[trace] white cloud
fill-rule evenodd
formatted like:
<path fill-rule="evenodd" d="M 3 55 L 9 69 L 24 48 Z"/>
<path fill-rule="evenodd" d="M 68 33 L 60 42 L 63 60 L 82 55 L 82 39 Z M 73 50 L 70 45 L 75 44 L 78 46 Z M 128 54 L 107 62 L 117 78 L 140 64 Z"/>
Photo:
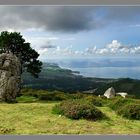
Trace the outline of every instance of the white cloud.
<path fill-rule="evenodd" d="M 46 39 L 51 40 L 59 40 L 61 38 L 55 37 L 49 37 Z"/>
<path fill-rule="evenodd" d="M 47 54 L 48 50 L 48 48 L 43 48 L 45 49 L 39 49 L 38 52 L 41 56 L 42 55 Z"/>
<path fill-rule="evenodd" d="M 140 46 L 138 45 L 134 47 L 133 45 L 125 45 L 120 42 L 117 40 L 113 40 L 111 43 L 106 45 L 107 46 L 103 48 L 97 49 L 97 47 L 86 48 L 86 52 L 85 52 L 88 56 L 90 53 L 90 55 L 94 54 L 103 55 L 118 55 L 123 54 L 121 55 L 134 54 L 140 54 Z"/>
<path fill-rule="evenodd" d="M 82 56 L 86 56 L 103 55 L 123 55 L 136 54 L 140 54 L 140 46 L 135 46 L 135 47 L 131 45 L 124 45 L 120 42 L 118 40 L 114 40 L 109 44 L 108 44 L 103 48 L 98 48 L 95 46 L 87 48 L 84 50 L 76 50 L 71 46 L 73 45 L 71 45 L 67 47 L 63 47 L 57 46 L 53 48 L 40 48 L 40 51 L 39 51 L 41 55 L 51 56 L 52 58 L 53 54 L 55 56 L 62 57 L 60 56 L 72 57 L 77 56 L 75 57 Z"/>
<path fill-rule="evenodd" d="M 135 54 L 140 54 L 140 46 L 136 47 L 135 47 L 129 51 L 132 53 Z"/>
<path fill-rule="evenodd" d="M 92 54 L 96 52 L 97 48 L 96 46 L 92 46 L 94 47 L 86 48 L 85 51 L 87 53 Z"/>
<path fill-rule="evenodd" d="M 133 47 L 133 45 L 125 45 L 118 41 L 118 40 L 114 40 L 109 44 L 107 44 L 105 48 L 99 49 L 96 51 L 96 54 L 106 54 L 115 55 L 122 54 L 126 55 L 127 54 L 140 54 L 140 46 Z"/>
<path fill-rule="evenodd" d="M 74 51 L 72 46 L 71 45 L 67 47 L 63 47 L 57 46 L 54 48 L 40 48 L 38 52 L 41 54 L 39 55 L 44 55 L 44 54 L 48 56 L 53 56 L 51 55 L 56 56 L 71 56 L 79 53 L 77 52 L 79 51 Z"/>
<path fill-rule="evenodd" d="M 121 43 L 116 40 L 113 40 L 112 43 L 107 45 L 106 47 L 109 49 L 118 49 L 122 47 Z"/>
<path fill-rule="evenodd" d="M 108 49 L 104 48 L 103 49 L 99 49 L 94 53 L 99 54 L 108 54 L 109 53 Z"/>

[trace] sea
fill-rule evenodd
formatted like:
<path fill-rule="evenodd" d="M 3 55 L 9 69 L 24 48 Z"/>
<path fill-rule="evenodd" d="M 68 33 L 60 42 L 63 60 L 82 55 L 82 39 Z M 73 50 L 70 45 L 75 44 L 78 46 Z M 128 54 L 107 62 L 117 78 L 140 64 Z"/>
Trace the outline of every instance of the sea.
<path fill-rule="evenodd" d="M 102 57 L 84 58 L 67 58 L 47 59 L 46 62 L 55 63 L 57 63 L 60 67 L 73 70 L 74 71 L 79 71 L 81 76 L 82 75 L 88 77 L 107 78 L 116 78 L 114 79 L 121 78 L 125 78 L 140 79 L 140 58 L 139 56 L 115 57 L 111 56 L 113 57 Z"/>

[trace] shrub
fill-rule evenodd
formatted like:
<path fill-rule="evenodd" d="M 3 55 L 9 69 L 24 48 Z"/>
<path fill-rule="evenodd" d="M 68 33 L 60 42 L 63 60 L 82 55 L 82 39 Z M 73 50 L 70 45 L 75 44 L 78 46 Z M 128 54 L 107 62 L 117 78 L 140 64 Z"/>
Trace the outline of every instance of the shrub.
<path fill-rule="evenodd" d="M 32 96 L 28 96 L 22 95 L 24 96 L 17 97 L 17 102 L 24 103 L 28 103 L 37 102 L 38 100 L 38 98 Z"/>
<path fill-rule="evenodd" d="M 84 94 L 79 92 L 71 94 L 59 91 L 54 91 L 40 90 L 42 89 L 38 90 L 27 88 L 23 88 L 21 91 L 20 95 L 18 96 L 32 96 L 40 99 L 41 100 L 48 100 L 53 101 L 57 100 L 55 101 L 60 101 L 68 99 L 80 99 L 85 97 L 89 95 Z"/>
<path fill-rule="evenodd" d="M 134 95 L 127 95 L 126 98 L 137 99 L 138 97 Z"/>
<path fill-rule="evenodd" d="M 101 95 L 100 98 L 103 99 L 107 99 L 107 97 L 103 95 Z"/>
<path fill-rule="evenodd" d="M 126 118 L 131 119 L 140 120 L 140 104 L 132 103 L 130 104 L 128 104 L 122 107 L 120 107 L 122 108 L 118 110 L 117 113 L 122 116 Z"/>
<path fill-rule="evenodd" d="M 52 101 L 60 101 L 68 99 L 73 98 L 72 95 L 73 97 L 73 95 L 59 91 L 54 91 L 40 90 L 31 89 L 27 88 L 23 88 L 21 91 L 21 96 L 30 96 L 35 97 L 40 99 L 38 100 L 45 100 L 49 101 L 47 100 Z M 75 95 L 74 93 L 74 96 L 78 96 L 77 97 L 78 98 L 79 95 Z M 77 98 L 75 97 L 74 98 Z"/>
<path fill-rule="evenodd" d="M 69 98 L 72 99 L 81 99 L 87 96 L 86 94 L 80 93 L 73 93 L 75 94 L 70 94 Z"/>
<path fill-rule="evenodd" d="M 91 102 L 93 105 L 101 107 L 102 105 L 103 107 L 103 99 L 102 99 L 98 97 L 93 96 L 92 96 L 85 97 L 85 100 Z"/>
<path fill-rule="evenodd" d="M 56 105 L 55 105 L 52 110 L 52 113 L 57 114 L 59 114 L 64 115 L 63 110 L 60 104 Z"/>
<path fill-rule="evenodd" d="M 89 104 L 91 103 L 85 101 L 85 100 L 76 99 L 74 100 L 70 100 L 64 101 L 58 105 L 56 105 L 53 109 L 53 113 L 60 114 L 61 114 L 69 118 L 74 119 L 78 119 L 82 118 L 95 120 L 103 118 L 104 114 L 92 104 Z"/>
<path fill-rule="evenodd" d="M 131 103 L 135 102 L 131 99 L 117 98 L 116 99 L 110 100 L 110 102 L 109 107 L 113 109 L 113 110 L 117 110 L 121 108 L 123 106 L 130 103 Z"/>
<path fill-rule="evenodd" d="M 46 92 L 38 93 L 38 98 L 41 100 L 46 100 L 55 101 L 59 101 L 66 100 L 68 97 L 67 93 L 60 92 L 56 91 L 52 92 Z"/>
<path fill-rule="evenodd" d="M 40 90 L 36 90 L 28 88 L 23 88 L 22 90 L 21 88 L 20 96 L 30 96 L 37 97 L 37 92 Z"/>

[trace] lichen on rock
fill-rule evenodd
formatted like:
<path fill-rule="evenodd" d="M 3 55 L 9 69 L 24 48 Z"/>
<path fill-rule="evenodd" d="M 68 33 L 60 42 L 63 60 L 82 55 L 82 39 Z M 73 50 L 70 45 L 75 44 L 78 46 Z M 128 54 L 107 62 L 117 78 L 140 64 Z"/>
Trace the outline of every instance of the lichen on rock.
<path fill-rule="evenodd" d="M 4 53 L 0 54 L 0 100 L 3 101 L 10 102 L 14 102 L 16 99 L 16 97 L 19 91 L 20 91 L 21 79 L 21 64 L 18 58 L 10 52 L 11 53 Z"/>

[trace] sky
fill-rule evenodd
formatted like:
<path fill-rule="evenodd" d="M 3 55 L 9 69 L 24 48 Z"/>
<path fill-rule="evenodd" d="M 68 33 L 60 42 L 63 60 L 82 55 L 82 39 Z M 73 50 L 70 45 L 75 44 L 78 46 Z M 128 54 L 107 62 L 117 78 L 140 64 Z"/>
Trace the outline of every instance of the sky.
<path fill-rule="evenodd" d="M 119 56 L 139 56 L 140 52 L 140 6 L 0 6 L 0 31 L 3 31 L 7 30 L 11 32 L 14 31 L 21 32 L 26 41 L 31 43 L 31 47 L 33 47 L 40 55 L 39 59 L 44 60 L 48 58 L 52 59 L 61 58 L 92 58 L 98 56 Z"/>

